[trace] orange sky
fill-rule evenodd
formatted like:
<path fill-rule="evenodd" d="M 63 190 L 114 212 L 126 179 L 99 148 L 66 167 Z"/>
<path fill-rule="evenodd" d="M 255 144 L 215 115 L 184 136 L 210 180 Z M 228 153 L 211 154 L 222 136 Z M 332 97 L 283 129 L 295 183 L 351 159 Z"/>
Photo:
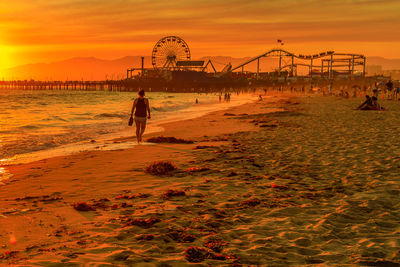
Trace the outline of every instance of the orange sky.
<path fill-rule="evenodd" d="M 283 39 L 286 50 L 304 54 L 330 50 L 359 53 L 369 56 L 381 56 L 389 58 L 400 58 L 400 0 L 239 0 L 177 0 L 171 1 L 157 0 L 3 0 L 0 3 L 0 69 L 28 63 L 49 62 L 75 57 L 90 56 L 109 59 L 132 55 L 150 55 L 154 45 L 162 36 L 175 35 L 182 37 L 189 45 L 193 58 L 209 55 L 221 55 L 239 57 L 256 55 L 275 47 L 277 39 Z"/>

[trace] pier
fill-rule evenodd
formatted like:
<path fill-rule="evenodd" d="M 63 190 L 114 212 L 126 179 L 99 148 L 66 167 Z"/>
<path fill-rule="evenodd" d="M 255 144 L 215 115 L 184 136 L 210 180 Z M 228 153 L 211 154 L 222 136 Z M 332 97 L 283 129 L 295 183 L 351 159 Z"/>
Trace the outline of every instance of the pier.
<path fill-rule="evenodd" d="M 133 88 L 127 85 L 129 84 L 123 80 L 117 80 L 95 81 L 46 81 L 24 80 L 17 80 L 13 81 L 0 81 L 0 89 L 9 89 L 32 90 L 65 90 L 88 91 L 129 91 L 129 87 L 132 91 Z"/>

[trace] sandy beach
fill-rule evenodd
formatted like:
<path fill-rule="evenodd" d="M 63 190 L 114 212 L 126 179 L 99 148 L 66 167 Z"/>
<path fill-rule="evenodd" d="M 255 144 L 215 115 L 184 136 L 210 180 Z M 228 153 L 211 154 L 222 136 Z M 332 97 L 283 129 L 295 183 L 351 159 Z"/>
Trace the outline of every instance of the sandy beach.
<path fill-rule="evenodd" d="M 129 149 L 113 151 L 94 151 L 46 159 L 31 163 L 7 167 L 13 177 L 0 186 L 0 263 L 27 266 L 221 266 L 305 266 L 311 265 L 332 266 L 400 266 L 400 189 L 399 176 L 400 142 L 398 138 L 400 109 L 397 102 L 382 102 L 388 111 L 381 112 L 353 110 L 361 100 L 313 96 L 270 95 L 263 100 L 222 111 L 216 111 L 199 118 L 164 124 L 165 132 L 148 134 L 145 139 L 159 136 L 174 137 L 192 141 L 192 144 L 148 143 Z M 170 162 L 177 168 L 164 175 L 156 175 L 146 172 L 146 167 L 161 160 Z M 114 141 L 133 141 L 134 137 Z"/>

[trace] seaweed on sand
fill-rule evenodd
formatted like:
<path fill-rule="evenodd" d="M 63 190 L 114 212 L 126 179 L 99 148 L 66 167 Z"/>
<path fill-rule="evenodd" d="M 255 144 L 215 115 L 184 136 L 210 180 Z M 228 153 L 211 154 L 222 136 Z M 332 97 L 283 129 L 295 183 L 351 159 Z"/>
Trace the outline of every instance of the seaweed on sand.
<path fill-rule="evenodd" d="M 184 196 L 186 195 L 184 191 L 180 190 L 179 190 L 170 189 L 166 191 L 161 197 L 163 199 L 167 200 L 172 197 L 177 196 Z"/>
<path fill-rule="evenodd" d="M 208 248 L 214 251 L 214 252 L 221 253 L 223 248 L 223 247 L 227 245 L 227 243 L 217 238 L 210 238 L 212 239 L 208 240 L 204 243 L 204 247 Z"/>
<path fill-rule="evenodd" d="M 130 219 L 126 222 L 125 226 L 131 226 L 133 225 L 138 226 L 143 228 L 147 228 L 151 227 L 155 224 L 161 221 L 160 219 L 151 217 L 150 218 L 144 219 Z"/>
<path fill-rule="evenodd" d="M 183 230 L 172 230 L 166 235 L 175 241 L 181 243 L 190 243 L 196 240 L 196 238 L 195 236 L 190 234 Z"/>
<path fill-rule="evenodd" d="M 92 211 L 97 210 L 93 206 L 88 204 L 85 202 L 78 202 L 73 205 L 73 206 L 75 210 L 80 211 Z"/>
<path fill-rule="evenodd" d="M 158 137 L 152 137 L 148 139 L 147 138 L 147 142 L 156 143 L 168 143 L 185 144 L 192 144 L 195 142 L 191 140 L 186 140 L 178 138 L 172 137 L 168 137 L 160 136 Z"/>
<path fill-rule="evenodd" d="M 196 172 L 201 172 L 210 170 L 210 168 L 206 167 L 190 167 L 192 168 L 188 168 L 187 171 L 187 172 L 191 173 Z"/>
<path fill-rule="evenodd" d="M 233 264 L 237 263 L 241 260 L 239 258 L 232 255 L 226 255 L 216 254 L 209 250 L 205 248 L 201 248 L 193 246 L 191 246 L 185 250 L 185 258 L 190 262 L 195 263 L 204 261 L 205 259 L 224 260 L 230 259 L 233 260 Z"/>
<path fill-rule="evenodd" d="M 203 248 L 195 247 L 196 246 L 192 246 L 188 248 L 187 248 L 184 253 L 185 253 L 185 258 L 190 262 L 201 262 L 208 258 L 209 257 L 209 253 L 207 249 Z"/>
<path fill-rule="evenodd" d="M 175 165 L 173 163 L 166 161 L 162 161 L 158 162 L 155 162 L 148 166 L 145 171 L 148 173 L 155 175 L 165 175 L 172 171 L 176 169 Z"/>
<path fill-rule="evenodd" d="M 0 259 L 5 259 L 16 258 L 18 253 L 18 251 L 7 251 L 3 254 L 5 255 L 0 255 Z"/>
<path fill-rule="evenodd" d="M 262 203 L 261 202 L 259 199 L 255 198 L 252 199 L 249 199 L 241 203 L 241 206 L 255 207 L 256 206 Z"/>

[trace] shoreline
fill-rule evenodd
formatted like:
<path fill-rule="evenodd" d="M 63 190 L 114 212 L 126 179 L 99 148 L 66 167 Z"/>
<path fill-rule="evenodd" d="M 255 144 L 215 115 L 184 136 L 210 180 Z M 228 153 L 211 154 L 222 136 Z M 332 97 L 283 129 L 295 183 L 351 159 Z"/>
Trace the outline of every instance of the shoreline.
<path fill-rule="evenodd" d="M 126 141 L 131 139 L 135 140 L 134 126 L 128 130 L 127 128 L 121 131 L 109 134 L 99 136 L 93 139 L 84 140 L 76 143 L 67 144 L 56 147 L 43 150 L 34 151 L 29 153 L 19 154 L 9 158 L 5 158 L 0 161 L 0 167 L 6 167 L 14 165 L 25 164 L 40 160 L 56 157 L 91 151 L 101 151 L 127 149 L 137 145 L 136 141 Z M 227 110 L 233 107 L 256 101 L 256 96 L 252 93 L 245 93 L 240 95 L 247 97 L 242 101 L 238 100 L 236 96 L 232 102 L 227 103 L 223 102 L 219 102 L 196 105 L 182 110 L 177 111 L 167 117 L 156 120 L 155 122 L 151 121 L 148 123 L 145 135 L 160 133 L 164 131 L 162 125 L 172 122 L 182 121 L 188 119 L 193 119 L 204 116 L 209 113 L 222 110 Z M 6 177 L 0 180 L 1 181 L 9 178 Z M 200 111 L 194 109 L 200 107 Z M 126 140 L 123 144 L 121 140 Z M 188 118 L 183 117 L 188 115 Z"/>

